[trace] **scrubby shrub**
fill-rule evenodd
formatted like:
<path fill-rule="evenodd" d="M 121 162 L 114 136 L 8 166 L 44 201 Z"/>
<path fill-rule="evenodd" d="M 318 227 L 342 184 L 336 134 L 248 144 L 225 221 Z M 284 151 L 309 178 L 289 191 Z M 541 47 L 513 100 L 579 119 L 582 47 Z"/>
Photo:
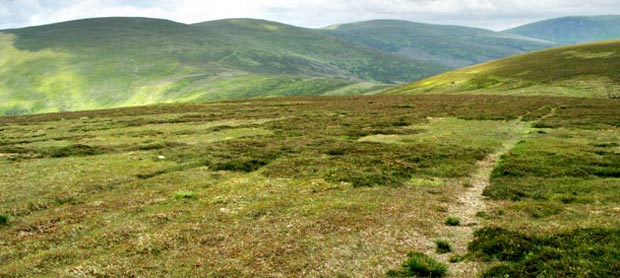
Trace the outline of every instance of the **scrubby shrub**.
<path fill-rule="evenodd" d="M 361 170 L 352 170 L 349 172 L 336 173 L 334 177 L 328 177 L 329 180 L 338 181 L 336 182 L 342 181 L 351 183 L 355 187 L 369 187 L 387 185 L 398 185 L 402 182 L 398 178 L 391 175 L 389 173 L 368 171 L 368 172 Z"/>
<path fill-rule="evenodd" d="M 235 159 L 227 161 L 220 163 L 214 164 L 211 168 L 216 171 L 226 171 L 247 172 L 251 172 L 255 171 L 264 166 L 268 164 L 268 160 L 256 159 Z"/>
<path fill-rule="evenodd" d="M 460 225 L 460 219 L 457 217 L 448 217 L 445 222 L 446 225 L 452 226 L 456 226 Z"/>
<path fill-rule="evenodd" d="M 346 152 L 345 149 L 341 148 L 330 148 L 332 149 L 328 149 L 325 153 L 332 156 L 340 156 L 345 155 Z"/>
<path fill-rule="evenodd" d="M 75 144 L 73 145 L 67 146 L 49 150 L 48 153 L 49 157 L 57 158 L 75 156 L 84 156 L 95 155 L 103 153 L 105 149 L 101 147 L 95 147 L 87 145 L 81 144 Z"/>
<path fill-rule="evenodd" d="M 539 239 L 527 236 L 527 235 L 499 228 L 483 228 L 475 232 L 474 235 L 477 238 L 469 244 L 469 250 L 480 257 L 486 260 L 491 260 L 495 259 L 505 261 L 517 261 L 526 257 L 529 252 L 536 249 L 542 243 Z"/>
<path fill-rule="evenodd" d="M 449 261 L 452 263 L 457 263 L 463 261 L 464 257 L 463 256 L 458 254 L 456 254 L 452 255 L 449 259 Z"/>
<path fill-rule="evenodd" d="M 448 241 L 444 240 L 437 240 L 435 241 L 436 245 L 436 252 L 441 254 L 446 253 L 448 253 L 452 251 L 452 247 L 450 243 Z"/>
<path fill-rule="evenodd" d="M 559 234 L 545 235 L 529 235 L 497 228 L 484 228 L 475 233 L 476 239 L 470 244 L 469 249 L 472 254 L 479 258 L 489 260 L 498 260 L 502 263 L 486 271 L 482 277 L 581 277 L 586 272 L 588 277 L 620 277 L 620 230 L 614 229 L 579 229 Z"/>
<path fill-rule="evenodd" d="M 447 265 L 443 264 L 424 254 L 420 252 L 409 253 L 408 256 L 409 257 L 402 265 L 402 269 L 397 271 L 393 270 L 389 271 L 386 275 L 389 277 L 443 277 L 448 274 L 448 269 Z"/>
<path fill-rule="evenodd" d="M 9 217 L 8 215 L 4 214 L 0 214 L 0 225 L 6 225 L 8 223 Z"/>

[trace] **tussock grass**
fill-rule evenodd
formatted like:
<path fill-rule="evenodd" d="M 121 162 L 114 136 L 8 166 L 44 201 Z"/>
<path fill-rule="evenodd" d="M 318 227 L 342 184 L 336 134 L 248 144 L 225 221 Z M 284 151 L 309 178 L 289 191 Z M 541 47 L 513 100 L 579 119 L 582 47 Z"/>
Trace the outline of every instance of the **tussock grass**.
<path fill-rule="evenodd" d="M 446 240 L 440 239 L 435 241 L 436 247 L 436 252 L 440 254 L 448 253 L 452 252 L 452 245 Z"/>
<path fill-rule="evenodd" d="M 402 270 L 396 271 L 393 270 L 388 272 L 386 275 L 388 277 L 445 277 L 448 273 L 448 267 L 444 264 L 440 263 L 426 255 L 422 253 L 418 252 L 408 253 L 408 258 L 402 265 Z"/>
<path fill-rule="evenodd" d="M 454 217 L 450 216 L 452 217 L 448 217 L 444 223 L 449 226 L 456 226 L 460 225 L 461 221 L 458 217 Z"/>
<path fill-rule="evenodd" d="M 455 254 L 451 256 L 450 255 L 449 262 L 454 263 L 458 263 L 464 260 L 464 257 L 463 256 L 458 254 Z"/>

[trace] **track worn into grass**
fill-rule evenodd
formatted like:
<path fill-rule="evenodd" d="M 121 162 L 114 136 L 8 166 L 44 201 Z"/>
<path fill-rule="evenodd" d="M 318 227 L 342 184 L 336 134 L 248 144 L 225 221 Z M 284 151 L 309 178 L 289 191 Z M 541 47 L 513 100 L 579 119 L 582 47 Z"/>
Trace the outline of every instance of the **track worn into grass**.
<path fill-rule="evenodd" d="M 458 201 L 454 206 L 450 206 L 448 210 L 450 216 L 460 219 L 460 225 L 452 226 L 446 226 L 446 229 L 440 232 L 440 236 L 448 239 L 452 244 L 452 248 L 453 252 L 440 255 L 440 260 L 447 263 L 454 254 L 462 255 L 468 252 L 468 245 L 474 238 L 474 232 L 483 226 L 476 216 L 479 212 L 485 211 L 487 207 L 486 201 L 483 195 L 484 189 L 490 185 L 490 177 L 501 156 L 509 152 L 525 135 L 529 124 L 523 122 L 522 119 L 532 113 L 528 113 L 513 121 L 507 123 L 507 125 L 512 126 L 513 132 L 511 136 L 503 141 L 501 147 L 494 153 L 488 155 L 485 159 L 480 161 L 476 164 L 477 170 L 472 174 L 464 185 L 465 189 L 462 194 L 458 197 Z M 478 261 L 468 261 L 459 262 L 451 265 L 449 277 L 478 277 L 486 267 Z M 549 108 L 548 114 L 540 116 L 539 121 L 546 119 L 555 115 L 558 107 Z M 545 107 L 543 107 L 538 110 L 543 111 Z"/>
<path fill-rule="evenodd" d="M 480 223 L 476 216 L 478 212 L 485 210 L 486 206 L 485 199 L 482 194 L 484 189 L 490 184 L 490 175 L 494 168 L 500 156 L 512 149 L 516 143 L 520 140 L 524 133 L 525 126 L 519 119 L 506 124 L 514 126 L 513 133 L 511 137 L 504 141 L 502 145 L 498 151 L 489 155 L 483 160 L 479 161 L 476 165 L 477 169 L 469 178 L 465 184 L 463 193 L 458 198 L 458 202 L 448 208 L 449 215 L 460 219 L 460 225 L 454 226 L 447 226 L 440 234 L 442 237 L 447 238 L 452 245 L 453 251 L 454 252 L 440 255 L 440 260 L 447 263 L 450 257 L 456 254 L 466 254 L 468 243 L 474 239 L 473 235 L 475 230 L 481 227 Z M 451 264 L 449 277 L 477 277 L 484 268 L 479 262 L 471 261 L 465 261 Z"/>

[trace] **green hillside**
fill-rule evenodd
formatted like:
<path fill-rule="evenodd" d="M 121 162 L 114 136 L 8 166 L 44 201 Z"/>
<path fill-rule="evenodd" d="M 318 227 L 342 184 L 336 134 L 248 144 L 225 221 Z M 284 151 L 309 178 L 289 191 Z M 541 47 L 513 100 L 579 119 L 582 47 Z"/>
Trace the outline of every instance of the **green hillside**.
<path fill-rule="evenodd" d="M 551 41 L 565 45 L 592 42 L 605 40 L 620 39 L 620 15 L 609 15 L 607 16 L 592 16 L 588 17 L 582 16 L 566 17 L 546 20 L 525 25 L 504 31 L 507 33 L 516 34 Z"/>
<path fill-rule="evenodd" d="M 447 70 L 442 66 L 410 59 L 348 43 L 312 30 L 263 21 L 240 19 L 189 25 L 164 20 L 140 18 L 100 18 L 74 21 L 37 27 L 0 31 L 0 115 L 105 108 L 157 103 L 254 97 L 360 93 L 379 90 L 389 84 L 407 82 Z"/>
<path fill-rule="evenodd" d="M 253 70 L 263 70 L 281 72 L 307 74 L 321 74 L 351 76 L 358 79 L 378 81 L 388 83 L 395 83 L 413 79 L 418 79 L 432 72 L 447 69 L 434 63 L 426 63 L 350 43 L 321 33 L 315 30 L 296 27 L 268 21 L 245 19 L 230 19 L 196 24 L 193 25 L 208 30 L 212 30 L 225 37 L 233 50 L 226 61 L 243 65 L 245 59 L 250 59 L 260 63 L 269 65 L 269 67 L 249 68 Z M 289 55 L 295 59 L 292 63 L 281 60 Z M 247 52 L 258 49 L 264 52 L 258 55 Z"/>
<path fill-rule="evenodd" d="M 324 33 L 330 34 L 347 41 L 421 60 L 434 61 L 450 67 L 457 68 L 531 51 L 551 47 L 555 44 L 549 42 L 515 35 L 495 32 L 483 29 L 455 26 L 434 25 L 395 20 L 375 20 L 348 24 L 330 26 L 323 29 Z"/>
<path fill-rule="evenodd" d="M 572 46 L 562 47 L 525 54 L 485 63 L 445 73 L 398 88 L 388 90 L 387 94 L 418 94 L 422 93 L 441 94 L 492 94 L 515 95 L 537 95 L 591 97 L 603 98 L 620 96 L 620 41 L 609 41 Z"/>

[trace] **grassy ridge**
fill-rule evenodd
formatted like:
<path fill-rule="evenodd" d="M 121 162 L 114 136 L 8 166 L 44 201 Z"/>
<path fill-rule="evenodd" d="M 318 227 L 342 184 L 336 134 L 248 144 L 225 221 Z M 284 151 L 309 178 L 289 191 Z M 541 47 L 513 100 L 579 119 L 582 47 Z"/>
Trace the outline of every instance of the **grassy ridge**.
<path fill-rule="evenodd" d="M 0 114 L 12 114 L 92 109 L 169 102 L 228 99 L 245 97 L 323 94 L 333 91 L 339 93 L 363 93 L 373 91 L 387 83 L 400 83 L 418 79 L 445 70 L 442 66 L 408 59 L 342 41 L 315 31 L 271 22 L 248 20 L 231 20 L 189 25 L 163 20 L 140 18 L 99 18 L 5 31 L 0 32 L 0 51 L 10 54 L 0 58 Z"/>
<path fill-rule="evenodd" d="M 620 41 L 609 41 L 596 43 L 556 48 L 507 58 L 445 73 L 398 88 L 388 91 L 387 94 L 417 94 L 421 93 L 474 94 L 538 95 L 586 97 L 593 97 L 602 98 L 620 96 Z"/>
<path fill-rule="evenodd" d="M 514 34 L 551 41 L 564 45 L 575 44 L 616 39 L 620 39 L 620 16 L 616 15 L 609 15 L 607 16 L 592 16 L 588 17 L 584 16 L 566 17 L 547 20 L 532 23 L 504 31 L 504 32 Z"/>
<path fill-rule="evenodd" d="M 437 62 L 450 67 L 457 68 L 531 51 L 552 47 L 554 43 L 541 40 L 523 37 L 516 35 L 494 32 L 489 30 L 456 26 L 449 26 L 426 24 L 394 20 L 374 20 L 370 21 L 330 26 L 323 29 L 324 33 L 332 35 L 344 40 L 404 56 L 422 60 Z"/>

